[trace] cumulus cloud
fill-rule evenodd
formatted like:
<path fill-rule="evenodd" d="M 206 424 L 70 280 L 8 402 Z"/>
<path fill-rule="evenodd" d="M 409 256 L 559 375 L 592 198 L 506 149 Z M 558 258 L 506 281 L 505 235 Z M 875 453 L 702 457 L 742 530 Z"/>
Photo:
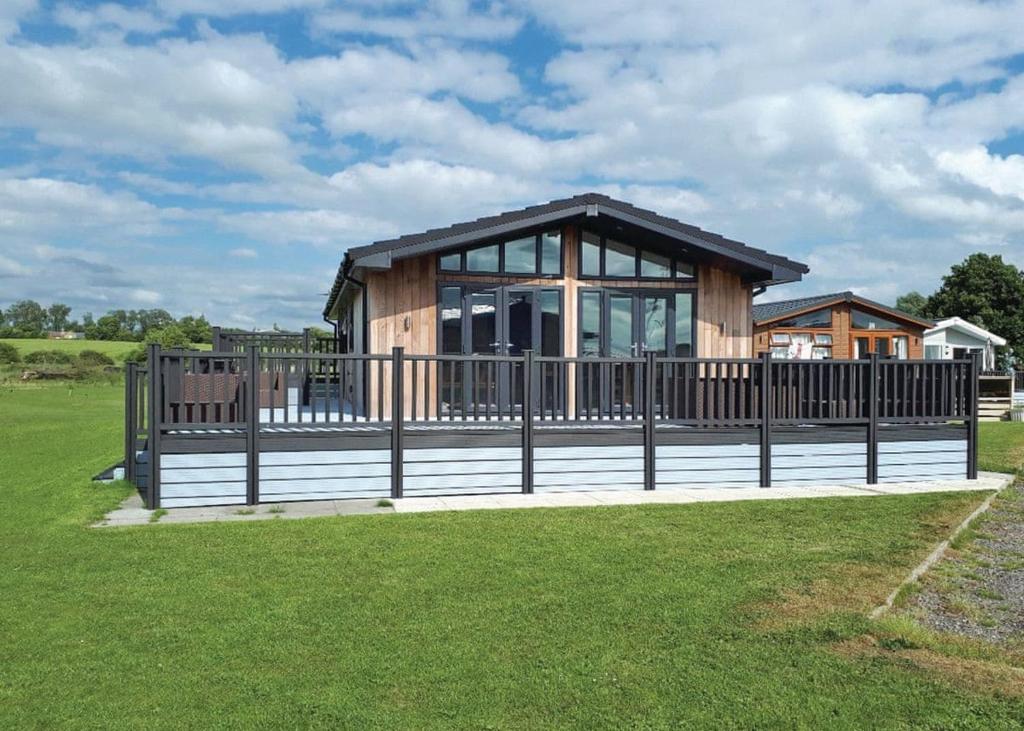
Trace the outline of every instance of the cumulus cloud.
<path fill-rule="evenodd" d="M 87 301 L 161 295 L 160 306 L 194 308 L 197 301 L 241 324 L 298 324 L 316 312 L 344 247 L 594 189 L 812 264 L 807 283 L 772 296 L 851 288 L 888 300 L 906 288 L 931 289 L 948 266 L 977 248 L 995 248 L 1024 265 L 1024 157 L 992 143 L 1014 139 L 1024 128 L 1024 75 L 1006 60 L 1024 52 L 1024 3 L 936 0 L 739 3 L 708 7 L 697 0 L 525 0 L 331 3 L 326 0 L 159 0 L 136 7 L 66 3 L 40 10 L 25 0 L 0 7 L 0 129 L 19 166 L 0 171 L 0 269 L 7 290 L 39 291 L 30 274 L 45 261 Z M 40 42 L 16 36 L 19 19 L 31 16 L 73 29 L 74 42 Z M 301 15 L 307 39 L 280 37 L 276 13 Z M 276 316 L 262 295 L 268 281 L 282 292 Z M 211 19 L 245 14 L 245 32 Z M 215 281 L 232 287 L 230 294 L 205 288 Z"/>

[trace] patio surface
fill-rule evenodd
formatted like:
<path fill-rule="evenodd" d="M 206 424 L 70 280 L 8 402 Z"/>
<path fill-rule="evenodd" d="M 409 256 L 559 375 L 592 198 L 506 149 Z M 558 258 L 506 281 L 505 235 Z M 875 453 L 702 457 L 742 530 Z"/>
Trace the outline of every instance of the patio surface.
<path fill-rule="evenodd" d="M 924 481 L 878 484 L 820 485 L 763 488 L 707 487 L 696 489 L 662 489 L 651 491 L 615 491 L 571 492 L 527 495 L 521 494 L 405 498 L 391 501 L 392 505 L 379 506 L 377 500 L 329 500 L 262 504 L 254 506 L 226 506 L 174 508 L 163 511 L 156 521 L 161 524 L 298 518 L 381 513 L 406 513 L 462 510 L 570 507 L 739 501 L 805 498 L 898 495 L 950 491 L 999 491 L 1012 481 L 1012 475 L 982 472 L 977 480 L 954 480 Z M 156 518 L 155 511 L 145 509 L 138 494 L 134 493 L 117 509 L 94 527 L 110 527 L 148 524 Z"/>

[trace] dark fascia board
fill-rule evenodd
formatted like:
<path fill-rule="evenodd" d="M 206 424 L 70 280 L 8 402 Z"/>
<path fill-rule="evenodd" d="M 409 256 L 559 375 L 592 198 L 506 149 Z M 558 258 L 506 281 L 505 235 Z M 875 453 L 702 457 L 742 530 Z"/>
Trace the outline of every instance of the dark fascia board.
<path fill-rule="evenodd" d="M 623 222 L 643 228 L 723 257 L 737 261 L 767 273 L 766 279 L 776 283 L 799 281 L 808 268 L 785 267 L 769 255 L 763 257 L 751 255 L 700 237 L 633 215 L 618 208 L 597 203 L 576 205 L 532 217 L 472 231 L 409 245 L 360 255 L 360 249 L 352 250 L 354 266 L 370 269 L 389 269 L 393 261 L 495 238 L 513 232 L 583 215 L 590 216 L 605 215 Z"/>
<path fill-rule="evenodd" d="M 351 249 L 354 265 L 371 269 L 389 269 L 394 260 L 408 258 L 449 248 L 497 237 L 526 228 L 541 226 L 565 219 L 587 214 L 588 205 L 580 204 L 531 217 L 493 226 L 409 245 L 363 254 L 362 251 L 374 248 L 373 246 Z"/>
<path fill-rule="evenodd" d="M 894 318 L 917 325 L 925 329 L 933 327 L 935 322 L 914 316 L 851 293 L 838 295 L 835 297 L 779 313 L 769 318 L 753 321 L 756 326 L 769 325 L 778 321 L 813 312 L 842 303 L 855 304 L 870 309 L 885 313 Z"/>

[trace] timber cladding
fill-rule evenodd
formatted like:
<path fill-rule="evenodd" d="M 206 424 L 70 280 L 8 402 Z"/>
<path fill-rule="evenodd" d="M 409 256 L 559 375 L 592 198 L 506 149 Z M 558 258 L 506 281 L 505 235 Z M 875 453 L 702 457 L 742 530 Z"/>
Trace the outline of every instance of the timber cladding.
<path fill-rule="evenodd" d="M 695 292 L 697 357 L 751 357 L 753 332 L 751 287 L 736 274 L 707 264 L 698 264 L 696 281 L 603 280 L 579 278 L 578 253 L 578 229 L 575 224 L 562 227 L 563 276 L 551 277 L 438 273 L 436 253 L 394 261 L 391 269 L 368 273 L 365 277 L 368 301 L 367 324 L 368 338 L 367 353 L 388 353 L 394 346 L 404 346 L 407 354 L 436 355 L 438 338 L 437 330 L 438 284 L 445 282 L 501 286 L 508 285 L 532 285 L 563 288 L 563 332 L 564 354 L 570 357 L 577 355 L 578 291 L 588 287 L 658 289 Z"/>

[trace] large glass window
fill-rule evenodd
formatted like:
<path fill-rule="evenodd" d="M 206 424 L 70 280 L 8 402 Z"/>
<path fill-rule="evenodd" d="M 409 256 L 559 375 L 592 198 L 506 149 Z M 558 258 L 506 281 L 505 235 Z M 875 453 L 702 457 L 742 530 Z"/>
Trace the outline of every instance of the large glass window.
<path fill-rule="evenodd" d="M 690 293 L 676 293 L 675 298 L 675 357 L 694 357 L 695 353 L 693 338 L 693 301 L 694 295 Z"/>
<path fill-rule="evenodd" d="M 581 293 L 581 308 L 580 317 L 581 339 L 581 356 L 600 356 L 601 322 L 601 305 L 602 293 L 598 291 L 586 291 Z"/>
<path fill-rule="evenodd" d="M 540 294 L 541 316 L 541 341 L 540 356 L 561 356 L 561 299 L 560 292 L 556 290 L 541 290 Z"/>
<path fill-rule="evenodd" d="M 445 272 L 500 273 L 516 275 L 528 275 L 559 276 L 562 271 L 562 238 L 560 230 L 547 232 L 469 248 L 443 253 L 438 256 L 438 269 Z"/>
<path fill-rule="evenodd" d="M 894 321 L 866 311 L 858 308 L 852 308 L 851 313 L 852 327 L 855 329 L 866 329 L 899 330 L 904 328 L 900 324 Z"/>
<path fill-rule="evenodd" d="M 551 231 L 543 234 L 541 238 L 541 273 L 549 275 L 557 275 L 561 273 L 562 252 L 561 235 L 561 231 Z"/>
<path fill-rule="evenodd" d="M 445 271 L 460 271 L 462 267 L 462 257 L 460 252 L 454 252 L 456 253 L 445 254 L 440 257 L 440 268 Z"/>
<path fill-rule="evenodd" d="M 462 291 L 460 287 L 442 287 L 441 292 L 441 316 L 442 338 L 442 354 L 462 354 Z"/>
<path fill-rule="evenodd" d="M 627 278 L 636 277 L 636 259 L 637 251 L 633 246 L 608 238 L 605 243 L 605 276 Z"/>
<path fill-rule="evenodd" d="M 631 290 L 623 289 L 585 288 L 579 294 L 579 355 L 587 356 L 632 357 L 646 350 L 678 357 L 693 357 L 696 352 L 694 320 L 694 293 L 646 289 Z"/>
<path fill-rule="evenodd" d="M 601 241 L 598 235 L 585 231 L 582 233 L 581 256 L 581 271 L 583 275 L 590 276 L 599 276 L 601 273 Z"/>
<path fill-rule="evenodd" d="M 486 272 L 499 272 L 499 251 L 498 244 L 466 250 L 466 267 L 467 271 Z"/>
<path fill-rule="evenodd" d="M 640 273 L 641 277 L 660 278 L 671 278 L 671 261 L 669 257 L 660 255 L 649 251 L 641 251 Z"/>
<path fill-rule="evenodd" d="M 537 244 L 536 237 L 521 238 L 511 241 L 505 242 L 505 271 L 511 273 L 535 273 L 537 269 Z"/>
<path fill-rule="evenodd" d="M 672 255 L 639 249 L 635 245 L 589 231 L 582 230 L 580 241 L 580 275 L 585 278 L 629 279 L 679 279 L 692 280 L 695 276 L 695 268 L 692 263 L 676 259 Z"/>
<path fill-rule="evenodd" d="M 825 308 L 812 312 L 808 312 L 776 323 L 774 327 L 825 328 L 831 327 L 832 321 L 832 308 Z"/>

